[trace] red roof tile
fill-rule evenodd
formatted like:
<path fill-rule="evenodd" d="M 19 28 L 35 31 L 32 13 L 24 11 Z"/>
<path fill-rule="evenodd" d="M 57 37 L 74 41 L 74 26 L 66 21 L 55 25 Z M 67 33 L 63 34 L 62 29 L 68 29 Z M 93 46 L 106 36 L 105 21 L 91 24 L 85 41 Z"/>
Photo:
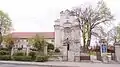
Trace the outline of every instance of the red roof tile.
<path fill-rule="evenodd" d="M 53 32 L 12 32 L 12 37 L 15 38 L 31 38 L 36 36 L 36 34 L 38 34 L 42 37 L 43 36 L 45 38 L 54 38 L 55 37 L 55 33 Z"/>

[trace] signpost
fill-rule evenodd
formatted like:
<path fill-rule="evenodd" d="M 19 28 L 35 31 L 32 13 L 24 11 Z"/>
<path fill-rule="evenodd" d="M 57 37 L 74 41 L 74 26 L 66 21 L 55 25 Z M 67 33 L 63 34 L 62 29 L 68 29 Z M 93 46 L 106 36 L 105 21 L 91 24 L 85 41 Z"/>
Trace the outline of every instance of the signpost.
<path fill-rule="evenodd" d="M 107 45 L 103 44 L 101 48 L 102 49 L 102 53 L 107 53 Z"/>
<path fill-rule="evenodd" d="M 107 58 L 107 45 L 106 44 L 102 44 L 101 47 L 101 54 L 103 62 L 107 62 L 108 61 Z"/>

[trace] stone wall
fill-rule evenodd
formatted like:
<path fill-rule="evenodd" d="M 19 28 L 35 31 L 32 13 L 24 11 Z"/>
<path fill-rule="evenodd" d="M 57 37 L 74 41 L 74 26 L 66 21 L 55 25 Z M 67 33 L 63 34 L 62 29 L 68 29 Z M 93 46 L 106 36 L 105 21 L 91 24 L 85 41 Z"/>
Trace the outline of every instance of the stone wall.
<path fill-rule="evenodd" d="M 116 45 L 115 47 L 115 51 L 116 59 L 119 63 L 120 61 L 120 45 Z"/>

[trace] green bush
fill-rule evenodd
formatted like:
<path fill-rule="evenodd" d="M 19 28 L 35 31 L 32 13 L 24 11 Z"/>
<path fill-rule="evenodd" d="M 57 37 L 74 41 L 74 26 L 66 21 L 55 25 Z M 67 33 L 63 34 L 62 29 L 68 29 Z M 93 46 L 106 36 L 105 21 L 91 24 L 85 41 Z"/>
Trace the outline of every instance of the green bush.
<path fill-rule="evenodd" d="M 38 50 L 34 48 L 30 48 L 30 50 L 35 51 L 36 51 Z"/>
<path fill-rule="evenodd" d="M 0 53 L 0 55 L 10 55 L 10 51 L 1 50 Z"/>
<path fill-rule="evenodd" d="M 36 53 L 37 52 L 33 51 L 29 53 L 29 56 L 31 56 L 31 59 L 34 60 L 36 59 Z"/>
<path fill-rule="evenodd" d="M 25 53 L 21 52 L 17 52 L 17 53 L 12 54 L 15 56 L 25 56 Z"/>
<path fill-rule="evenodd" d="M 31 56 L 13 56 L 13 60 L 18 61 L 31 61 Z"/>
<path fill-rule="evenodd" d="M 11 56 L 9 55 L 0 55 L 0 60 L 11 60 Z"/>
<path fill-rule="evenodd" d="M 38 56 L 36 60 L 38 62 L 43 62 L 48 61 L 48 58 L 50 57 L 46 56 Z"/>
<path fill-rule="evenodd" d="M 60 51 L 57 47 L 55 50 L 56 53 L 60 53 Z"/>
<path fill-rule="evenodd" d="M 54 45 L 50 43 L 48 43 L 48 50 L 54 50 Z"/>
<path fill-rule="evenodd" d="M 9 49 L 7 48 L 0 48 L 0 50 L 9 51 Z"/>

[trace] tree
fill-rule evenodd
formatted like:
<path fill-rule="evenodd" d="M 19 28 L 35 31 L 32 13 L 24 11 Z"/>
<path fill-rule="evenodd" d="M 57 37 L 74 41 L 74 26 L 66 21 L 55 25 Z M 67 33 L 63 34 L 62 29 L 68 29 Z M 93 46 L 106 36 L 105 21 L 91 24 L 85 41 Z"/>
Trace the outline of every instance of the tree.
<path fill-rule="evenodd" d="M 13 36 L 9 34 L 10 35 L 7 35 L 3 37 L 3 41 L 7 48 L 11 50 L 14 45 L 15 40 L 11 37 Z"/>
<path fill-rule="evenodd" d="M 48 44 L 47 48 L 48 52 L 50 50 L 54 50 L 54 45 L 50 43 L 46 43 Z"/>
<path fill-rule="evenodd" d="M 102 26 L 98 26 L 93 30 L 92 31 L 92 35 L 99 38 L 99 41 L 101 39 L 105 39 L 107 36 L 107 32 L 105 32 L 105 30 Z"/>
<path fill-rule="evenodd" d="M 84 48 L 85 49 L 87 50 L 89 45 L 90 45 L 91 38 L 92 32 L 92 30 L 98 26 L 98 25 L 103 24 L 108 24 L 108 22 L 112 21 L 114 19 L 112 13 L 111 15 L 110 9 L 107 8 L 105 3 L 103 2 L 105 1 L 99 1 L 96 8 L 93 8 L 93 7 L 89 5 L 88 7 L 82 7 L 76 8 L 71 11 L 72 15 L 76 16 L 76 18 L 79 23 L 79 27 L 82 33 L 83 38 L 83 42 Z"/>
<path fill-rule="evenodd" d="M 32 46 L 34 47 L 38 50 L 37 51 L 41 52 L 39 53 L 44 52 L 44 47 L 46 43 L 47 42 L 43 39 L 45 38 L 39 38 L 41 37 L 37 34 L 34 38 L 29 39 L 30 44 L 34 45 Z"/>
<path fill-rule="evenodd" d="M 114 41 L 114 43 L 119 42 L 120 40 L 120 25 L 119 25 L 117 26 L 116 26 L 109 30 L 107 34 L 110 40 L 110 41 Z"/>
<path fill-rule="evenodd" d="M 92 32 L 92 36 L 93 34 L 94 36 L 100 38 L 98 39 L 103 39 L 103 38 L 107 40 L 107 42 L 111 42 L 112 40 L 113 44 L 114 44 L 119 41 L 120 41 L 120 25 L 114 27 L 113 28 L 106 32 L 105 33 L 105 29 L 101 26 L 94 29 L 94 32 Z M 96 30 L 96 31 L 95 32 L 95 30 Z"/>
<path fill-rule="evenodd" d="M 12 25 L 11 23 L 11 19 L 9 18 L 8 14 L 7 14 L 0 10 L 0 45 L 2 42 L 2 35 L 7 34 L 9 32 Z"/>

